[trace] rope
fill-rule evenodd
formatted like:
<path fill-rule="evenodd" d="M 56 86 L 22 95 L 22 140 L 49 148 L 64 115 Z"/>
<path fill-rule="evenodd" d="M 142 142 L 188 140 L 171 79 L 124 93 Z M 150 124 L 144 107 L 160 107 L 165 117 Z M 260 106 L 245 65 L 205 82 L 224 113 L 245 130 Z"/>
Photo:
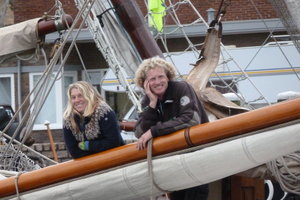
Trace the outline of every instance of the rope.
<path fill-rule="evenodd" d="M 281 52 L 287 62 L 289 66 L 293 71 L 298 80 L 300 80 L 300 77 L 296 71 L 294 66 L 292 64 L 284 51 L 280 45 L 276 38 L 273 34 L 274 30 L 270 30 L 265 21 L 262 15 L 259 11 L 253 0 L 249 0 L 255 9 L 257 13 L 261 19 L 264 24 L 264 25 L 268 30 L 270 34 L 269 36 L 274 40 L 277 46 Z"/>
<path fill-rule="evenodd" d="M 201 15 L 197 9 L 190 0 L 182 0 L 174 2 L 170 0 L 163 4 L 166 7 L 165 25 L 171 25 L 175 27 L 170 31 L 166 31 L 169 29 L 164 29 L 163 32 L 158 32 L 154 34 L 154 38 L 162 43 L 165 52 L 164 56 L 170 60 L 175 65 L 174 58 L 175 60 L 177 55 L 183 54 L 189 51 L 191 51 L 196 59 L 199 57 L 199 52 L 198 47 L 201 46 L 201 43 L 196 43 L 190 38 L 194 36 L 187 36 L 186 29 L 195 25 L 202 23 L 208 28 L 209 26 L 205 20 Z M 232 65 L 242 72 L 242 80 L 247 79 L 257 92 L 259 97 L 252 101 L 257 101 L 262 100 L 270 105 L 270 103 L 264 96 L 260 90 L 256 87 L 254 83 L 242 67 L 236 62 L 225 48 L 223 44 L 221 44 L 224 52 L 229 56 L 229 59 L 221 65 L 230 73 L 231 71 L 226 63 L 231 61 Z M 182 35 L 182 40 L 183 38 L 188 46 L 180 52 L 172 53 L 169 51 L 168 44 L 169 35 L 176 32 L 181 33 Z M 227 88 L 231 91 L 235 93 L 234 85 L 237 83 L 235 76 L 231 76 L 231 84 L 229 84 L 216 72 L 216 74 L 221 83 L 215 81 L 213 85 L 217 83 L 219 88 Z M 179 20 L 183 19 L 176 13 L 180 12 L 181 7 L 188 7 L 191 12 L 190 15 L 195 15 L 194 21 L 190 22 L 184 22 L 184 24 Z M 219 22 L 226 12 L 226 9 L 231 5 L 231 0 L 222 0 L 217 11 L 215 19 Z M 238 95 L 241 99 L 243 105 L 251 106 L 243 97 L 241 91 L 237 91 L 242 95 Z M 175 66 L 178 74 L 178 78 L 182 79 L 185 77 L 179 71 L 176 65 Z M 151 17 L 148 13 L 144 18 Z M 148 2 L 144 1 L 146 6 L 148 7 L 147 3 Z"/>
<path fill-rule="evenodd" d="M 300 173 L 298 169 L 300 164 L 300 150 L 293 153 L 282 157 L 276 160 L 270 162 L 266 164 L 268 169 L 279 183 L 282 189 L 287 192 L 295 194 L 300 195 Z M 186 149 L 155 157 L 158 158 L 165 157 L 177 154 L 180 154 L 197 150 L 224 142 L 229 141 L 243 137 L 251 135 L 258 134 L 265 131 L 269 131 L 275 129 L 299 123 L 299 120 L 293 121 L 277 125 L 256 131 L 226 139 L 206 144 L 197 146 L 187 149 Z M 147 149 L 148 173 L 149 171 L 150 178 L 152 185 L 152 193 L 153 191 L 153 186 L 160 191 L 165 192 L 164 190 L 157 186 L 157 185 L 154 181 L 153 177 L 152 164 L 151 160 L 152 158 L 152 139 L 148 143 Z"/>
<path fill-rule="evenodd" d="M 148 141 L 147 148 L 147 157 L 148 169 L 148 173 L 150 177 L 151 189 L 151 198 L 149 199 L 153 200 L 154 198 L 154 188 L 160 191 L 161 192 L 166 193 L 166 194 L 170 191 L 165 190 L 158 186 L 154 179 L 153 171 L 152 158 L 152 147 L 153 139 L 152 139 Z M 168 198 L 168 195 L 165 196 Z"/>
<path fill-rule="evenodd" d="M 300 195 L 300 173 L 298 169 L 300 164 L 300 151 L 298 151 L 291 154 L 284 156 L 283 156 L 278 159 L 267 163 L 267 167 L 272 173 L 272 174 L 276 179 L 279 183 L 282 189 L 287 192 L 295 194 Z M 297 168 L 294 171 L 293 168 Z"/>
<path fill-rule="evenodd" d="M 92 5 L 94 1 L 91 3 L 86 1 L 83 6 L 83 7 L 78 14 L 75 19 L 69 31 L 66 35 L 61 45 L 57 50 L 54 56 L 50 62 L 47 66 L 44 72 L 31 92 L 27 96 L 22 104 L 9 123 L 2 132 L 6 132 L 11 125 L 13 121 L 16 117 L 18 113 L 24 106 L 29 100 L 31 95 L 35 94 L 37 96 L 33 100 L 29 105 L 24 115 L 24 116 L 16 130 L 17 133 L 23 125 L 28 115 L 29 119 L 27 120 L 25 136 L 29 134 L 33 127 L 35 121 L 42 107 L 43 103 L 50 92 L 52 87 L 54 86 L 56 80 L 58 79 L 59 73 L 62 69 L 74 45 L 74 42 L 78 36 L 79 32 L 77 32 L 66 54 L 66 56 L 58 68 L 58 72 L 55 76 L 50 85 L 51 76 L 52 78 L 53 71 L 67 41 L 75 27 L 76 23 L 79 21 L 81 16 L 83 16 L 83 21 L 80 23 L 79 29 L 83 28 L 84 22 L 88 15 L 88 12 L 83 15 L 84 9 L 88 8 L 88 11 L 90 10 Z M 16 160 L 17 155 L 20 151 L 22 145 L 19 145 L 18 149 L 11 157 L 10 163 L 9 167 L 12 167 L 13 161 Z M 3 157 L 6 155 L 13 140 L 11 140 L 8 145 L 4 152 Z M 15 139 L 15 135 L 11 138 Z M 32 108 L 33 105 L 35 105 L 33 109 Z"/>
<path fill-rule="evenodd" d="M 19 178 L 22 173 L 23 172 L 19 172 L 16 176 L 15 179 L 15 183 L 16 193 L 18 200 L 21 200 L 19 192 L 19 189 L 18 184 Z"/>
<path fill-rule="evenodd" d="M 101 52 L 106 61 L 117 77 L 120 83 L 126 91 L 130 99 L 137 108 L 141 111 L 141 106 L 139 100 L 138 95 L 131 87 L 125 75 L 125 70 L 124 66 L 127 66 L 129 70 L 126 70 L 134 74 L 135 69 L 131 69 L 129 65 L 137 64 L 139 63 L 133 54 L 129 53 L 132 60 L 129 64 L 125 61 L 130 58 L 126 57 L 123 57 L 124 53 L 118 50 L 113 48 L 112 44 L 114 44 L 115 39 L 113 39 L 115 35 L 107 31 L 107 25 L 106 29 L 102 28 L 99 20 L 96 16 L 99 11 L 107 11 L 102 20 L 115 20 L 114 16 L 109 11 L 114 9 L 107 10 L 103 2 L 97 1 L 94 7 L 89 11 L 88 11 L 90 16 L 85 19 L 85 21 L 92 34 L 97 47 Z M 78 9 L 81 9 L 83 3 L 87 1 L 80 0 L 77 5 Z M 125 45 L 127 50 L 131 51 L 130 46 Z M 111 28 L 116 28 L 113 24 Z M 116 29 L 116 32 L 119 32 L 119 29 Z M 121 36 L 119 33 L 116 35 Z"/>

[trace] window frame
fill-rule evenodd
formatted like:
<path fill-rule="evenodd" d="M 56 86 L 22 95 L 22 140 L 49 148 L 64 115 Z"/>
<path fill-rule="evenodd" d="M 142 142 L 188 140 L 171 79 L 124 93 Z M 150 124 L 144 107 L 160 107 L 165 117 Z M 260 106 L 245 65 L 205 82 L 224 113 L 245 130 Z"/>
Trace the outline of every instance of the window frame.
<path fill-rule="evenodd" d="M 82 79 L 85 81 L 89 82 L 89 81 L 86 76 L 86 72 L 89 73 L 93 73 L 95 72 L 100 73 L 101 79 L 99 81 L 99 85 L 101 90 L 100 92 L 101 96 L 105 99 L 105 92 L 103 88 L 101 87 L 101 83 L 109 69 L 110 68 L 104 68 L 100 69 L 87 69 L 85 73 L 85 71 L 82 71 Z"/>
<path fill-rule="evenodd" d="M 64 80 L 61 79 L 57 80 L 53 87 L 55 87 L 55 103 L 56 101 L 55 108 L 55 118 L 56 122 L 50 124 L 51 129 L 62 129 L 63 127 L 63 116 L 64 98 L 63 94 L 64 92 L 67 96 L 66 92 L 68 91 L 64 91 Z M 29 74 L 29 88 L 30 92 L 31 92 L 34 86 L 33 80 L 34 76 L 42 76 L 43 73 L 39 72 L 34 72 Z M 63 77 L 67 77 L 68 76 L 73 78 L 73 82 L 77 82 L 77 72 L 75 71 L 67 71 L 63 72 Z M 34 123 L 33 130 L 47 130 L 47 127 L 43 124 L 39 123 L 39 124 Z M 34 97 L 33 94 L 30 98 L 30 102 L 32 102 Z M 57 72 L 54 72 L 53 75 L 56 75 Z"/>
<path fill-rule="evenodd" d="M 15 80 L 15 75 L 13 74 L 0 74 L 0 78 L 8 78 L 6 77 L 10 78 L 10 82 L 11 86 L 10 91 L 11 89 L 11 104 L 10 104 L 14 111 L 16 109 L 15 94 L 15 83 L 14 78 Z"/>

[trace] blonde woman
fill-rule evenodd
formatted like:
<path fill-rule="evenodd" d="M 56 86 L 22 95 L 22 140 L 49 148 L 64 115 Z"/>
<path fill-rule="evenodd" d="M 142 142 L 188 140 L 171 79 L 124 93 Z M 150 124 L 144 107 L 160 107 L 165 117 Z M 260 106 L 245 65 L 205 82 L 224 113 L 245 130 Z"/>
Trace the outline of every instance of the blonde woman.
<path fill-rule="evenodd" d="M 77 158 L 123 145 L 124 142 L 120 134 L 120 130 L 116 116 L 114 112 L 104 100 L 95 88 L 94 88 L 88 83 L 84 81 L 78 81 L 78 82 L 71 84 L 68 89 L 68 102 L 67 107 L 64 113 L 64 137 L 67 148 L 73 158 Z"/>

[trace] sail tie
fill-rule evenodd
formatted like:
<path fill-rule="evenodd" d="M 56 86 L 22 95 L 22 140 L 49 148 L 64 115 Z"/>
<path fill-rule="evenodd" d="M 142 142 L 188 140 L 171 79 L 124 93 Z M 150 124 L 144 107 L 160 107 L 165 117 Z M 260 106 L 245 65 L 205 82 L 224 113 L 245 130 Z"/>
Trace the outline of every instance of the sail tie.
<path fill-rule="evenodd" d="M 189 127 L 184 130 L 184 134 L 185 140 L 189 147 L 194 147 L 195 146 L 192 141 L 190 137 L 190 127 Z"/>

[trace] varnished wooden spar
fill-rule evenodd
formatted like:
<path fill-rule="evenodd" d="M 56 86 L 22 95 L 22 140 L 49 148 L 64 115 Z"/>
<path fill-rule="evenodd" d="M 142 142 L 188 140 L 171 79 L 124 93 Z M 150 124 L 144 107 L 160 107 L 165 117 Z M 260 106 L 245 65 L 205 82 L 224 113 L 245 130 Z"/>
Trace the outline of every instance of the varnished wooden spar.
<path fill-rule="evenodd" d="M 119 126 L 121 130 L 128 131 L 134 131 L 134 130 L 136 123 L 135 121 L 121 121 L 120 123 L 119 121 Z"/>
<path fill-rule="evenodd" d="M 67 29 L 72 25 L 73 21 L 72 17 L 69 15 L 63 15 L 60 19 L 56 20 L 45 20 L 43 19 L 38 22 L 37 30 L 38 34 L 38 36 L 43 36 L 50 33 Z"/>
<path fill-rule="evenodd" d="M 150 32 L 144 20 L 144 18 L 140 10 L 135 1 L 113 0 L 111 1 L 114 6 L 115 10 L 119 17 L 119 19 L 130 36 L 134 44 L 142 59 L 146 59 L 155 56 L 159 56 L 163 58 L 162 52 L 161 51 Z"/>
<path fill-rule="evenodd" d="M 85 175 L 129 163 L 146 158 L 146 150 L 138 151 L 135 143 L 116 148 L 110 150 L 74 160 L 26 173 L 19 176 L 18 183 L 19 192 L 23 192 L 55 183 Z M 300 118 L 300 99 L 295 99 L 241 114 L 200 125 L 195 126 L 190 128 L 190 141 L 195 145 L 199 145 L 227 138 L 279 124 L 295 120 Z M 159 155 L 187 148 L 189 146 L 185 139 L 184 130 L 181 130 L 174 133 L 154 139 L 153 144 L 153 155 Z M 5 197 L 16 194 L 15 177 L 11 177 L 0 181 L 0 197 Z"/>

